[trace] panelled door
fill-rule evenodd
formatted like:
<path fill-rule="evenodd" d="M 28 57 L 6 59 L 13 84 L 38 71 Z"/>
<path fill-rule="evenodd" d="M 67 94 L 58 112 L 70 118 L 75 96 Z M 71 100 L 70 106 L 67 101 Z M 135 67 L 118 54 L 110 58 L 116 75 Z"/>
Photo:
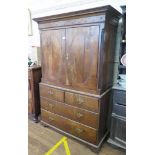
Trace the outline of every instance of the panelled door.
<path fill-rule="evenodd" d="M 51 82 L 59 82 L 65 84 L 65 76 L 66 78 L 65 71 L 65 60 L 64 56 L 65 52 L 65 29 L 61 29 L 57 30 L 52 30 L 42 31 L 41 34 L 42 53 L 42 60 L 43 64 L 42 65 L 42 78 L 43 78 Z"/>
<path fill-rule="evenodd" d="M 84 89 L 83 88 L 94 90 L 95 90 L 97 86 L 97 63 L 99 38 L 98 39 L 99 33 L 99 26 L 88 26 L 90 27 L 86 27 L 68 28 L 66 30 L 66 51 L 67 60 L 66 58 L 67 76 L 67 84 L 72 86 L 72 87 Z"/>
<path fill-rule="evenodd" d="M 97 64 L 99 37 L 98 39 L 99 33 L 99 26 L 91 26 L 87 27 L 81 27 L 61 29 L 56 30 L 52 30 L 42 31 L 41 35 L 42 35 L 41 39 L 42 49 L 42 62 L 44 62 L 42 65 L 42 78 L 46 78 L 47 81 L 58 83 L 75 88 L 83 89 L 96 90 L 97 86 Z"/>

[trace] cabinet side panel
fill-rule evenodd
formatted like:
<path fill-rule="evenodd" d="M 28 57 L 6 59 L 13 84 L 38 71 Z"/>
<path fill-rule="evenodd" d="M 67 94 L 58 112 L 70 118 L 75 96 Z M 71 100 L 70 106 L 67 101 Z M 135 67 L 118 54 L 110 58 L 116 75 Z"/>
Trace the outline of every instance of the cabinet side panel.
<path fill-rule="evenodd" d="M 99 79 L 99 83 L 98 88 L 100 89 L 100 93 L 102 93 L 107 89 L 111 87 L 113 83 L 113 75 L 114 61 L 115 49 L 116 43 L 116 39 L 117 27 L 118 21 L 115 21 L 115 23 L 112 23 L 113 19 L 110 15 L 108 16 L 107 14 L 105 26 L 104 30 L 102 30 L 101 39 L 100 57 L 100 58 Z"/>
<path fill-rule="evenodd" d="M 99 133 L 98 138 L 100 141 L 108 130 L 109 132 L 108 121 L 108 117 L 109 107 L 110 101 L 111 91 L 107 92 L 100 100 L 100 114 L 99 129 Z"/>

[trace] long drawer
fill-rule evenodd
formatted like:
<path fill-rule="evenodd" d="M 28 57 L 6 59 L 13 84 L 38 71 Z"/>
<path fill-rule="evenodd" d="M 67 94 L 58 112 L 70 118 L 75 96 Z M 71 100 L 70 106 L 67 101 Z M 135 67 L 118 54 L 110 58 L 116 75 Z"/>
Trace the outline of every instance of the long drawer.
<path fill-rule="evenodd" d="M 99 112 L 99 102 L 97 98 L 85 96 L 86 95 L 80 95 L 75 93 L 65 92 L 65 103 L 75 106 L 89 110 L 95 112 Z"/>
<path fill-rule="evenodd" d="M 49 100 L 45 98 L 41 98 L 41 108 L 42 108 L 49 111 L 60 115 L 68 118 L 73 120 L 84 124 L 97 129 L 99 125 L 98 126 L 99 120 L 99 114 L 97 113 L 92 112 L 85 110 L 74 107 L 57 101 L 51 100 Z"/>
<path fill-rule="evenodd" d="M 71 120 L 60 116 L 45 110 L 41 109 L 41 117 L 42 121 L 43 121 L 51 125 L 56 127 L 69 133 L 82 139 L 94 144 L 96 144 L 97 140 L 97 130 L 94 129 L 81 124 L 75 122 Z"/>
<path fill-rule="evenodd" d="M 64 102 L 64 91 L 57 89 L 53 88 L 40 84 L 40 96 L 49 98 L 50 99 L 51 99 L 59 101 Z"/>

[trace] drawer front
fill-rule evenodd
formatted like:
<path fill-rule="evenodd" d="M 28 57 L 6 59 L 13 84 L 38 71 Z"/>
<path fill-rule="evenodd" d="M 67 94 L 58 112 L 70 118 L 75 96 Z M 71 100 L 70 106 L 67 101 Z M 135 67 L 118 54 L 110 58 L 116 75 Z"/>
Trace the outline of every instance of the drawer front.
<path fill-rule="evenodd" d="M 59 101 L 64 102 L 64 91 L 63 91 L 56 89 L 46 86 L 40 84 L 40 96 L 49 98 L 50 99 L 56 100 Z"/>
<path fill-rule="evenodd" d="M 82 95 L 76 94 L 75 93 L 65 92 L 65 103 L 78 107 L 82 108 L 95 112 L 99 112 L 99 102 L 97 98 L 90 97 Z"/>
<path fill-rule="evenodd" d="M 114 104 L 113 109 L 113 113 L 114 113 L 120 116 L 126 117 L 126 106 L 117 104 Z"/>
<path fill-rule="evenodd" d="M 117 143 L 125 147 L 126 145 L 126 123 L 125 119 L 122 119 L 114 115 L 112 115 L 111 131 L 110 137 Z"/>
<path fill-rule="evenodd" d="M 97 140 L 97 130 L 87 127 L 83 125 L 70 120 L 60 116 L 52 113 L 45 110 L 41 109 L 41 117 L 42 121 L 43 121 L 58 128 L 71 134 L 82 139 L 94 144 L 96 144 Z"/>
<path fill-rule="evenodd" d="M 98 127 L 99 115 L 98 113 L 88 112 L 90 111 L 80 109 L 63 103 L 56 101 L 50 100 L 44 99 L 46 98 L 41 98 L 41 107 L 44 109 L 54 113 L 68 118 L 81 123 L 97 129 Z"/>
<path fill-rule="evenodd" d="M 115 103 L 119 104 L 126 105 L 126 92 L 121 90 L 114 90 L 114 105 Z"/>

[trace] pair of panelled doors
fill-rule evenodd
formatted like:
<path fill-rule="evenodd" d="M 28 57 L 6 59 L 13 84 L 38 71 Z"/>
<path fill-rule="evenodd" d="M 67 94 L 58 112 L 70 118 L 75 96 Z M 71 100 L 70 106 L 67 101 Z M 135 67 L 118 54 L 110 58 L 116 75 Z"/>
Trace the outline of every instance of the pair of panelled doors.
<path fill-rule="evenodd" d="M 42 78 L 46 77 L 46 80 L 53 82 L 60 83 L 60 84 L 82 89 L 83 88 L 94 90 L 96 90 L 97 86 L 97 65 L 98 61 L 99 39 L 99 26 L 89 26 L 85 27 L 78 27 L 70 28 L 54 29 L 42 30 L 41 33 L 42 59 L 44 63 L 42 65 Z"/>

